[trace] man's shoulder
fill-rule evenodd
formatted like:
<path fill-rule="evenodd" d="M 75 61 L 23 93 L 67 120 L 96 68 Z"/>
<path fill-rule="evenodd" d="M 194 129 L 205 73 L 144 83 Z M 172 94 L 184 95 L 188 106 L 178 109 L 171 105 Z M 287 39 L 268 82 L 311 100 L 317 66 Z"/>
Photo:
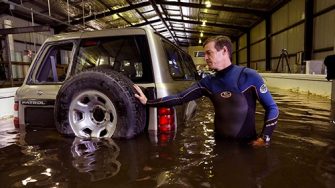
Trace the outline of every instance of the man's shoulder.
<path fill-rule="evenodd" d="M 237 66 L 240 68 L 238 69 L 242 69 L 241 76 L 248 78 L 260 78 L 260 75 L 257 70 L 241 66 Z"/>
<path fill-rule="evenodd" d="M 243 73 L 246 74 L 253 74 L 258 75 L 258 72 L 254 69 L 242 66 L 236 66 L 240 68 L 238 69 L 243 69 Z"/>
<path fill-rule="evenodd" d="M 239 66 L 239 67 L 243 69 L 243 70 L 240 77 L 240 82 L 244 83 L 248 83 L 254 85 L 257 83 L 263 82 L 261 77 L 257 71 L 253 69 L 245 67 Z"/>
<path fill-rule="evenodd" d="M 210 84 L 211 82 L 211 81 L 215 76 L 215 74 L 209 74 L 211 75 L 206 75 L 206 76 L 197 82 L 203 87 L 207 87 L 209 82 Z"/>

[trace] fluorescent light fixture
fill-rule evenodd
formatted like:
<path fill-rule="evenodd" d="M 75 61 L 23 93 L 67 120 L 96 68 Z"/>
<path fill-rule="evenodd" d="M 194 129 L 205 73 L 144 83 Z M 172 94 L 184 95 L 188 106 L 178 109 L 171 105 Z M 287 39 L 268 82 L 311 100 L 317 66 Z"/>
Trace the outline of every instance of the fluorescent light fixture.
<path fill-rule="evenodd" d="M 119 17 L 117 14 L 113 14 L 112 16 L 112 20 L 111 21 L 117 20 Z"/>
<path fill-rule="evenodd" d="M 211 6 L 211 2 L 208 0 L 206 1 L 205 2 L 205 6 L 208 8 L 212 7 Z"/>

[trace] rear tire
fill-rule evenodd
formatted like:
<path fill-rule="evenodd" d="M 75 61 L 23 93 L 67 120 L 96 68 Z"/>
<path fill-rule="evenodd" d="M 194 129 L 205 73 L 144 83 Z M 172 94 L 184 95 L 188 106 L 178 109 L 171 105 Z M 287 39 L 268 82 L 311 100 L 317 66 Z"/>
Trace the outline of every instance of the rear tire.
<path fill-rule="evenodd" d="M 131 138 L 143 131 L 146 124 L 146 109 L 134 96 L 135 91 L 133 87 L 133 83 L 125 76 L 117 72 L 109 70 L 98 69 L 83 72 L 76 75 L 69 79 L 60 89 L 56 98 L 55 109 L 55 114 L 56 128 L 60 133 L 68 136 L 89 137 Z"/>

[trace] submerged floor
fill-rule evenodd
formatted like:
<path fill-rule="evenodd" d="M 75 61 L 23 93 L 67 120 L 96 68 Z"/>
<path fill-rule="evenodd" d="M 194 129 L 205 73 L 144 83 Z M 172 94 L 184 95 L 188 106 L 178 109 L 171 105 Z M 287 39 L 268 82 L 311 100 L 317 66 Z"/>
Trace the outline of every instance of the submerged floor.
<path fill-rule="evenodd" d="M 85 140 L 77 138 L 65 138 L 61 136 L 54 130 L 44 130 L 20 132 L 13 129 L 11 123 L 7 120 L 0 121 L 0 177 L 1 187 L 132 187 L 215 187 L 219 188 L 226 187 L 322 187 L 335 187 L 335 125 L 331 102 L 327 99 L 279 90 L 272 90 L 273 95 L 280 109 L 280 114 L 278 126 L 274 133 L 271 146 L 266 148 L 255 148 L 237 143 L 215 140 L 213 136 L 213 115 L 212 107 L 207 99 L 202 99 L 197 115 L 183 127 L 179 127 L 176 135 L 165 135 L 156 139 L 144 134 L 131 140 Z M 258 106 L 260 111 L 257 115 L 258 128 L 261 129 L 264 111 Z"/>

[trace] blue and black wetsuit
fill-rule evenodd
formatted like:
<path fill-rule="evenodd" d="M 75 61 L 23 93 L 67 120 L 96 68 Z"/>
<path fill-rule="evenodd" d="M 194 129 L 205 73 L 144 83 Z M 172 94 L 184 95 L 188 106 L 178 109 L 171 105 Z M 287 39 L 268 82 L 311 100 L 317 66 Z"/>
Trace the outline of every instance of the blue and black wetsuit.
<path fill-rule="evenodd" d="M 215 126 L 215 133 L 226 138 L 251 139 L 255 139 L 257 136 L 255 125 L 256 98 L 261 103 L 265 110 L 265 117 L 263 129 L 261 135 L 270 138 L 274 129 L 275 129 L 279 112 L 276 104 L 261 77 L 255 70 L 235 65 L 233 64 L 223 70 L 219 71 L 214 75 L 206 77 L 196 83 L 186 90 L 176 95 L 169 96 L 154 100 L 148 100 L 147 105 L 152 106 L 175 106 L 198 98 L 202 96 L 206 96 L 210 98 L 213 104 L 215 111 L 215 118 L 214 122 Z"/>

